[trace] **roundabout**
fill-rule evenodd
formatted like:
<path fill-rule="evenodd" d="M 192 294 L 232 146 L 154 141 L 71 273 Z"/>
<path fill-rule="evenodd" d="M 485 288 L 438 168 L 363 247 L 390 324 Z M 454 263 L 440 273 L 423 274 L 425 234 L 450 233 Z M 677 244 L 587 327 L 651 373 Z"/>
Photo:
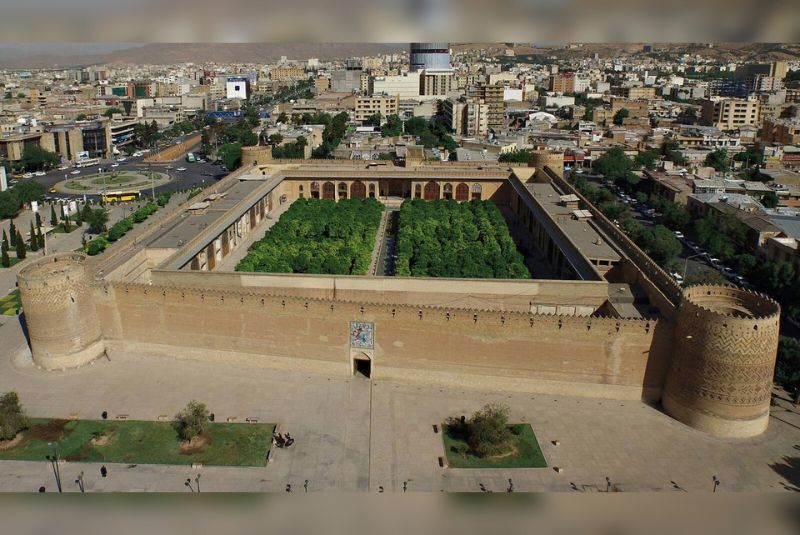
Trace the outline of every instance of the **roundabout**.
<path fill-rule="evenodd" d="M 100 194 L 104 191 L 124 190 L 129 191 L 139 191 L 150 188 L 156 188 L 168 183 L 172 179 L 165 173 L 157 172 L 125 170 L 111 173 L 94 174 L 73 177 L 59 182 L 52 187 L 60 193 L 93 195 Z"/>

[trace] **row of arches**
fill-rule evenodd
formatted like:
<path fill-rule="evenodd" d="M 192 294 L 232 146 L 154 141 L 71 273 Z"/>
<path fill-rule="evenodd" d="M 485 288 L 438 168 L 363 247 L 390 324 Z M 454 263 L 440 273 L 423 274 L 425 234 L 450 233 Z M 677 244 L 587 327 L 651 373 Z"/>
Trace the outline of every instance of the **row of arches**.
<path fill-rule="evenodd" d="M 441 189 L 438 182 L 433 181 L 429 181 L 424 187 L 420 184 L 415 185 L 414 198 L 422 198 L 426 200 L 447 199 L 454 199 L 457 201 L 480 200 L 482 197 L 482 185 L 475 183 L 471 188 L 465 183 L 460 183 L 456 185 L 454 191 L 453 184 L 449 183 L 445 183 Z"/>
<path fill-rule="evenodd" d="M 482 200 L 482 184 L 475 183 L 470 187 L 467 183 L 461 182 L 454 186 L 452 183 L 445 183 L 442 187 L 437 181 L 429 181 L 424 185 L 416 184 L 414 190 L 414 197 L 427 200 L 448 199 L 453 199 L 457 201 Z M 339 182 L 337 186 L 333 181 L 328 181 L 321 184 L 317 182 L 312 182 L 308 193 L 310 198 L 335 199 L 359 198 L 376 197 L 376 187 L 374 183 L 367 185 L 357 179 L 349 186 L 344 182 Z M 302 183 L 299 187 L 299 197 L 303 199 L 306 195 Z"/>
<path fill-rule="evenodd" d="M 376 189 L 374 184 L 365 185 L 362 181 L 354 181 L 349 188 L 345 182 L 339 182 L 338 187 L 332 182 L 328 181 L 323 183 L 321 189 L 319 181 L 310 183 L 310 190 L 309 194 L 310 198 L 318 198 L 335 200 L 336 199 L 358 198 L 365 198 L 368 196 L 374 199 Z M 300 198 L 306 197 L 303 184 L 299 185 L 299 194 Z"/>

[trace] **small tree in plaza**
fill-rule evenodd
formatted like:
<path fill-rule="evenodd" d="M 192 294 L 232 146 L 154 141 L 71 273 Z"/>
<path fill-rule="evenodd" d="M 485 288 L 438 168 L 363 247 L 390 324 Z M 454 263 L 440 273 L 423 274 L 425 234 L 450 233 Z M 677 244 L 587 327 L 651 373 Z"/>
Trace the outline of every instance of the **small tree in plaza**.
<path fill-rule="evenodd" d="M 10 246 L 15 248 L 16 244 L 17 230 L 16 228 L 13 220 L 11 220 L 10 223 L 9 233 L 10 239 Z"/>
<path fill-rule="evenodd" d="M 0 440 L 11 440 L 20 432 L 27 429 L 29 423 L 20 402 L 16 392 L 12 391 L 0 396 Z"/>
<path fill-rule="evenodd" d="M 207 431 L 209 419 L 209 412 L 206 405 L 195 400 L 191 400 L 181 412 L 176 415 L 173 426 L 179 437 L 183 441 L 189 441 L 202 435 Z"/>
<path fill-rule="evenodd" d="M 54 206 L 54 204 L 51 204 L 51 208 L 50 223 L 52 227 L 54 227 L 58 225 L 59 220 L 58 220 Z"/>
<path fill-rule="evenodd" d="M 9 244 L 10 246 L 8 239 L 8 235 L 7 235 L 5 230 L 3 230 L 2 233 L 2 242 L 5 246 L 8 251 L 9 248 Z"/>
<path fill-rule="evenodd" d="M 37 230 L 37 235 L 38 245 L 40 249 L 44 249 L 45 245 L 45 236 L 40 226 Z"/>
<path fill-rule="evenodd" d="M 17 258 L 21 260 L 25 258 L 27 250 L 25 243 L 20 233 L 17 231 L 15 240 L 16 244 L 16 254 Z"/>
<path fill-rule="evenodd" d="M 491 403 L 486 405 L 480 410 L 476 412 L 466 424 L 467 441 L 472 453 L 480 457 L 502 454 L 507 452 L 511 448 L 513 436 L 508 426 L 508 417 L 509 409 L 507 405 Z"/>
<path fill-rule="evenodd" d="M 8 245 L 6 240 L 3 240 L 0 244 L 0 265 L 5 268 L 10 267 L 10 258 L 8 254 Z"/>
<path fill-rule="evenodd" d="M 30 224 L 30 231 L 29 229 L 30 237 L 30 250 L 34 252 L 39 250 L 39 246 L 38 239 L 36 233 L 33 222 L 31 219 Z"/>
<path fill-rule="evenodd" d="M 108 213 L 104 208 L 92 209 L 88 207 L 84 210 L 84 219 L 88 224 L 91 230 L 98 232 L 102 232 L 108 220 Z"/>

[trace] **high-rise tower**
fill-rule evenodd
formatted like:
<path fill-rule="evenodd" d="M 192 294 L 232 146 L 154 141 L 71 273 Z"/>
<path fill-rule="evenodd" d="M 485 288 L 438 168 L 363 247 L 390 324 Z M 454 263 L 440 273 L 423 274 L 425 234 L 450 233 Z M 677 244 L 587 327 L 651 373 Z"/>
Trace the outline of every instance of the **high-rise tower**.
<path fill-rule="evenodd" d="M 410 71 L 427 70 L 436 70 L 451 69 L 449 43 L 411 43 L 410 48 Z"/>

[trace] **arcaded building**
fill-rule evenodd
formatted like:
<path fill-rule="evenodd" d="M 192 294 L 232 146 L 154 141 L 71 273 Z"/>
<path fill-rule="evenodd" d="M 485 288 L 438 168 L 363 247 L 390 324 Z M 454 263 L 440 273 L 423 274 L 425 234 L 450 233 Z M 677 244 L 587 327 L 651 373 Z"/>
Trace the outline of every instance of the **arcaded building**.
<path fill-rule="evenodd" d="M 20 271 L 19 284 L 35 363 L 49 370 L 81 366 L 106 353 L 126 352 L 208 360 L 220 364 L 243 362 L 283 369 L 334 375 L 362 374 L 367 377 L 505 391 L 559 394 L 662 402 L 666 411 L 680 421 L 719 436 L 751 436 L 766 429 L 778 333 L 779 305 L 762 295 L 727 287 L 700 287 L 684 290 L 560 176 L 560 156 L 537 150 L 527 168 L 487 163 L 386 163 L 319 161 L 269 161 L 238 170 L 134 236 L 126 236 L 102 255 L 90 258 L 77 254 L 52 255 Z M 501 209 L 534 277 L 530 280 L 454 279 L 252 273 L 233 271 L 231 260 L 242 253 L 290 203 L 301 198 L 345 199 L 371 197 L 395 207 L 405 198 L 493 201 Z"/>

